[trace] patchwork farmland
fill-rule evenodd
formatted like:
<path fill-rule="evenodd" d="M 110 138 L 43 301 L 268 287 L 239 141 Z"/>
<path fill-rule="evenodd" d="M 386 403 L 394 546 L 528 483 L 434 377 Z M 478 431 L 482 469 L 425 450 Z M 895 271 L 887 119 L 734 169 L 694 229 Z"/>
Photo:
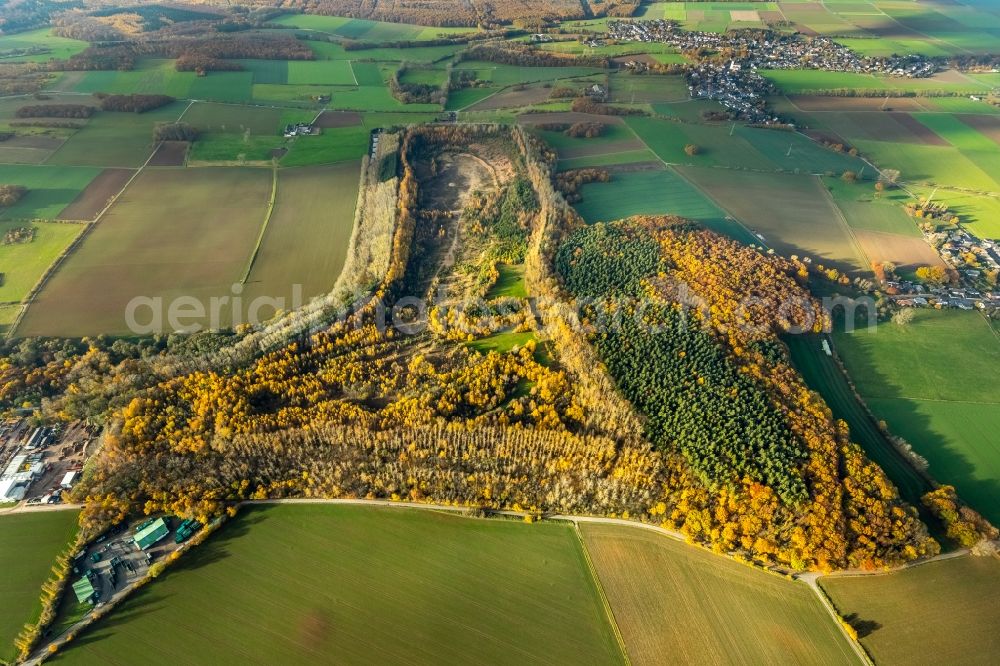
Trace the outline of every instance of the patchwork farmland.
<path fill-rule="evenodd" d="M 163 4 L 11 2 L 0 14 L 0 412 L 0 523 L 1 661 L 81 663 L 373 662 L 440 663 L 876 663 L 996 661 L 995 558 L 950 553 L 960 545 L 988 555 L 1000 504 L 1000 333 L 1000 112 L 1000 9 L 983 0 L 815 0 L 670 2 L 545 0 Z M 791 335 L 810 296 L 873 299 L 878 328 Z M 42 580 L 78 522 L 89 541 L 58 595 Z M 684 324 L 688 293 L 711 305 L 704 329 Z M 133 539 L 149 519 L 157 541 L 146 564 Z M 590 297 L 613 305 L 619 329 L 606 331 Z M 953 500 L 924 501 L 939 482 L 958 488 Z M 118 600 L 111 593 L 150 574 L 155 580 Z M 94 437 L 78 443 L 65 434 L 83 424 Z"/>

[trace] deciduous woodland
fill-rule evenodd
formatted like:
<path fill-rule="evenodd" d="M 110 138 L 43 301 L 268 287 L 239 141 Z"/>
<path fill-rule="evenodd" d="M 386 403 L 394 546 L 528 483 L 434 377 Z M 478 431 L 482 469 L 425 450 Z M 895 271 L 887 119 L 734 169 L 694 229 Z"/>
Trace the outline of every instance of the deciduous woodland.
<path fill-rule="evenodd" d="M 778 335 L 794 327 L 821 327 L 801 280 L 806 266 L 747 248 L 676 218 L 641 218 L 587 228 L 553 187 L 553 152 L 519 128 L 467 125 L 419 127 L 406 131 L 400 148 L 397 224 L 391 259 L 375 294 L 390 308 L 407 296 L 444 293 L 432 310 L 430 329 L 414 336 L 379 327 L 374 300 L 347 321 L 297 339 L 241 367 L 181 373 L 150 385 L 115 410 L 111 432 L 77 493 L 86 503 L 82 523 L 91 532 L 132 512 L 170 512 L 205 519 L 240 499 L 294 496 L 391 498 L 475 506 L 624 516 L 659 523 L 715 550 L 757 562 L 810 570 L 893 565 L 937 552 L 938 545 L 879 468 L 870 462 L 791 367 Z M 470 311 L 460 303 L 492 289 L 502 264 L 524 263 L 528 293 L 541 299 L 537 318 L 519 298 L 489 297 Z M 603 296 L 623 326 L 616 330 L 599 327 L 595 310 L 572 308 L 573 298 Z M 81 388 L 51 364 L 42 369 L 74 395 Z M 445 186 L 460 174 L 472 174 L 464 192 Z M 632 311 L 639 296 L 648 304 L 640 319 Z M 741 305 L 741 292 L 756 296 L 750 305 Z M 49 408 L 70 407 L 57 399 Z"/>

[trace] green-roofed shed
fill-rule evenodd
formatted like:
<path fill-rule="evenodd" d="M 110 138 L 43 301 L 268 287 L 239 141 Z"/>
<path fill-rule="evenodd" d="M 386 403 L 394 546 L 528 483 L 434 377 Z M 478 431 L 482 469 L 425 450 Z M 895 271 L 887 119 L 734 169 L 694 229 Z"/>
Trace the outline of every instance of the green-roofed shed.
<path fill-rule="evenodd" d="M 72 587 L 76 597 L 80 603 L 92 602 L 96 594 L 96 592 L 91 578 L 93 574 L 89 573 L 75 582 Z"/>
<path fill-rule="evenodd" d="M 152 546 L 166 536 L 169 532 L 169 528 L 166 522 L 163 518 L 158 518 L 137 531 L 134 536 L 134 542 L 140 549 L 145 550 Z"/>

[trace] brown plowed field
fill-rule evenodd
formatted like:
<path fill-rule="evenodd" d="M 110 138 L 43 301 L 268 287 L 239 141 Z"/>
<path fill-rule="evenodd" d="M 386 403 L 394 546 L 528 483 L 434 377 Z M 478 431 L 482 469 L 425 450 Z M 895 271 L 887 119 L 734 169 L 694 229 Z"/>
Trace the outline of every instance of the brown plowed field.
<path fill-rule="evenodd" d="M 103 171 L 59 214 L 58 219 L 65 220 L 93 220 L 108 203 L 110 198 L 118 194 L 135 171 L 128 169 L 122 169 L 110 168 Z"/>
<path fill-rule="evenodd" d="M 362 124 L 362 117 L 360 113 L 343 111 L 325 111 L 320 115 L 315 124 L 321 128 L 338 128 L 354 126 Z"/>
<path fill-rule="evenodd" d="M 150 160 L 149 166 L 157 167 L 180 166 L 184 165 L 189 146 L 189 142 L 183 141 L 164 141 L 157 149 L 155 153 Z"/>
<path fill-rule="evenodd" d="M 1000 145 L 1000 116 L 992 116 L 969 114 L 961 114 L 955 116 L 961 121 L 996 143 Z"/>
<path fill-rule="evenodd" d="M 913 270 L 918 267 L 925 266 L 944 265 L 938 254 L 921 238 L 911 237 L 875 231 L 854 229 L 854 233 L 856 238 L 866 255 L 872 262 L 879 263 L 891 262 L 901 269 L 906 270 Z"/>
<path fill-rule="evenodd" d="M 905 128 L 922 143 L 928 145 L 949 146 L 949 143 L 930 129 L 908 114 L 904 113 L 891 113 L 890 116 L 897 122 Z"/>

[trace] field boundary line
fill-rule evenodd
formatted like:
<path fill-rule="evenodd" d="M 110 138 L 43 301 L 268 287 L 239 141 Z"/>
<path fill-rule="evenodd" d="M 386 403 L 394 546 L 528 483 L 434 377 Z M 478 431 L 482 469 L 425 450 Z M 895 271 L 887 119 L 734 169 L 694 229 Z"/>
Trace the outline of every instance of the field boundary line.
<path fill-rule="evenodd" d="M 823 197 L 832 208 L 835 217 L 838 221 L 840 227 L 846 234 L 857 256 L 864 262 L 860 269 L 861 271 L 868 272 L 874 263 L 864 250 L 857 238 L 853 228 L 850 225 L 841 209 L 837 204 L 830 191 L 820 176 L 813 175 L 812 177 L 823 194 Z"/>
<path fill-rule="evenodd" d="M 266 214 L 253 250 L 250 257 L 244 273 L 239 284 L 246 284 L 256 260 L 263 242 L 275 206 L 278 183 L 278 170 L 276 165 L 272 165 L 272 186 L 270 198 Z"/>
<path fill-rule="evenodd" d="M 650 149 L 657 158 L 665 165 L 667 169 L 675 174 L 695 190 L 716 206 L 727 215 L 728 219 L 732 220 L 752 238 L 758 243 L 766 249 L 773 249 L 771 246 L 728 209 L 695 182 L 689 178 L 681 171 L 661 158 L 656 153 Z"/>
<path fill-rule="evenodd" d="M 117 202 L 131 184 L 143 171 L 153 159 L 162 143 L 156 142 L 150 154 L 142 165 L 137 169 L 116 194 L 109 198 L 108 202 L 102 210 L 90 221 L 86 224 L 81 232 L 45 271 L 28 294 L 22 301 L 21 310 L 7 330 L 5 338 L 9 340 L 13 338 L 27 311 L 39 294 L 62 265 L 76 250 L 90 234 L 104 216 Z"/>
<path fill-rule="evenodd" d="M 838 628 L 844 637 L 849 643 L 856 654 L 866 666 L 876 666 L 873 660 L 859 640 L 853 637 L 849 634 L 845 625 L 846 622 L 840 614 L 832 602 L 817 582 L 817 577 L 814 573 L 813 575 L 805 575 L 800 578 L 813 592 L 823 606 L 834 620 Z"/>
<path fill-rule="evenodd" d="M 587 567 L 603 606 L 610 625 L 614 634 L 626 666 L 632 666 L 625 642 L 614 614 L 613 609 L 608 599 L 596 568 L 589 553 L 587 546 L 577 522 L 573 520 L 573 530 L 575 534 Z"/>
<path fill-rule="evenodd" d="M 353 67 L 354 60 L 348 60 L 349 69 L 352 75 L 354 81 L 354 85 L 360 87 L 357 79 L 355 71 Z"/>

